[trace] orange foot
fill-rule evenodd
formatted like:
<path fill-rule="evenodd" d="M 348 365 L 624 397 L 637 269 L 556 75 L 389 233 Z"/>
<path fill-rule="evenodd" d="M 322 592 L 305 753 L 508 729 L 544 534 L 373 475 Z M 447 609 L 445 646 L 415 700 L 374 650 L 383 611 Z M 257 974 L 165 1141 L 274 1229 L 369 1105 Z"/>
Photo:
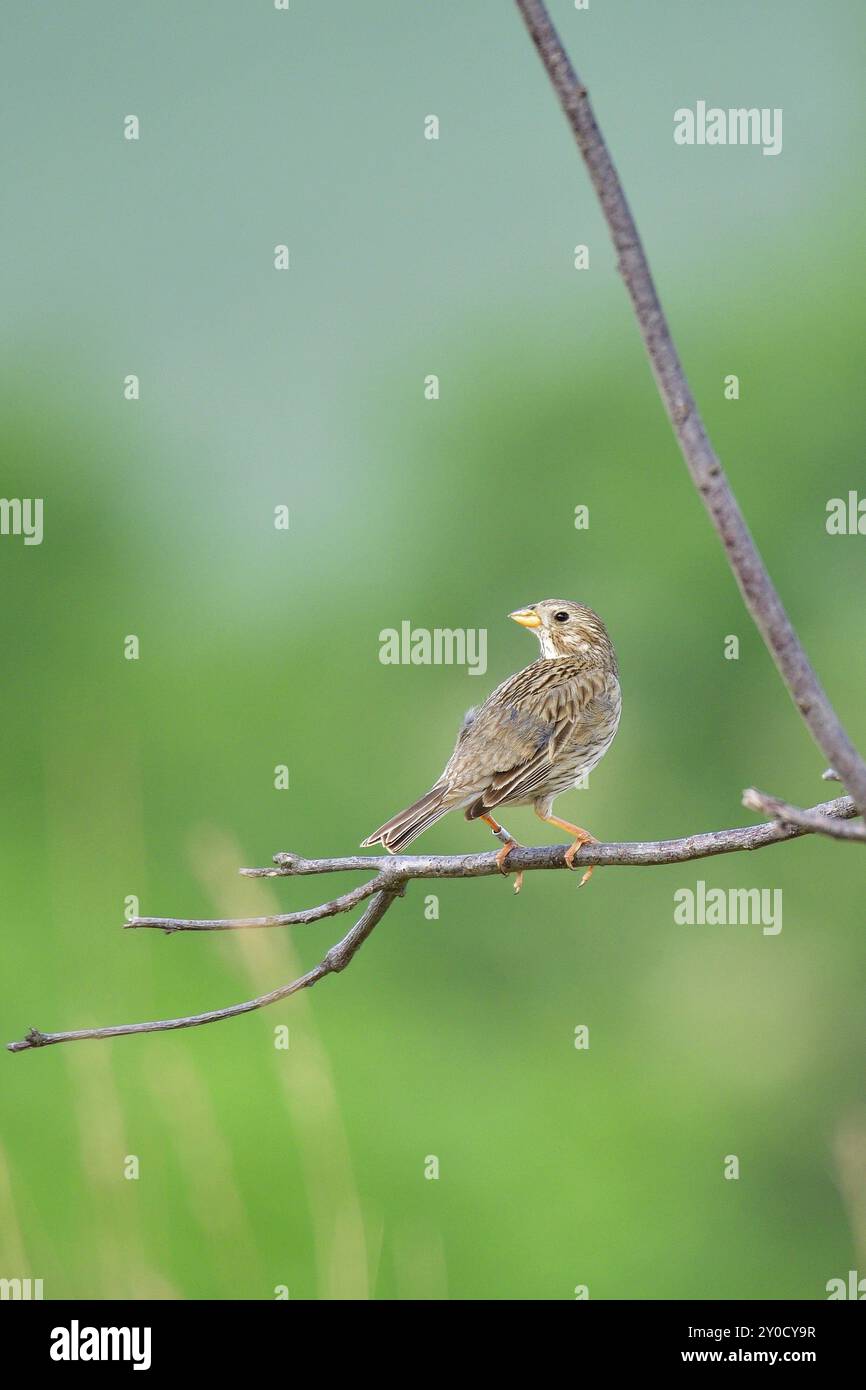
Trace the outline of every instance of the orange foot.
<path fill-rule="evenodd" d="M 509 871 L 505 864 L 508 856 L 514 848 L 520 848 L 519 843 L 509 835 L 507 841 L 496 855 L 496 862 L 501 873 L 507 876 Z M 482 816 L 481 818 L 491 829 L 495 835 L 509 834 L 503 831 L 503 827 L 490 816 Z M 523 884 L 524 874 L 522 870 L 517 872 L 514 884 L 515 895 L 520 892 Z"/>
<path fill-rule="evenodd" d="M 565 861 L 570 869 L 574 867 L 573 860 L 577 853 L 584 845 L 589 843 L 594 844 L 600 843 L 592 834 L 584 833 L 582 838 L 577 838 L 573 844 L 566 852 L 565 857 Z M 591 865 L 584 871 L 578 887 L 584 886 L 589 880 L 595 869 L 596 865 Z"/>
<path fill-rule="evenodd" d="M 565 853 L 565 861 L 570 870 L 574 867 L 573 862 L 575 856 L 585 844 L 596 844 L 600 842 L 593 835 L 584 829 L 553 816 L 543 816 L 537 811 L 538 817 L 546 822 L 554 825 L 574 835 L 574 842 Z M 585 871 L 578 886 L 582 887 L 586 884 L 592 875 L 596 866 L 591 864 Z"/>
<path fill-rule="evenodd" d="M 502 874 L 507 875 L 509 871 L 506 865 L 507 858 L 513 849 L 520 847 L 517 841 L 512 839 L 496 854 L 496 862 Z M 524 873 L 521 869 L 516 875 L 514 885 L 514 894 L 520 893 L 523 883 Z"/>

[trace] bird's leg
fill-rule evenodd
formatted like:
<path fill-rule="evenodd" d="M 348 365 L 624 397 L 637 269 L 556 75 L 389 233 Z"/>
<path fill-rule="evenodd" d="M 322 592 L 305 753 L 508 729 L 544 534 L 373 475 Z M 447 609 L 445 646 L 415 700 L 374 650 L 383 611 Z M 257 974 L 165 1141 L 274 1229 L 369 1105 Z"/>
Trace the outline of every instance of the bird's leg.
<path fill-rule="evenodd" d="M 536 814 L 541 820 L 558 827 L 575 836 L 574 842 L 565 853 L 565 861 L 569 868 L 573 868 L 573 859 L 582 846 L 589 843 L 595 844 L 600 842 L 594 836 L 584 829 L 552 815 L 542 815 L 539 810 L 535 808 Z M 596 866 L 591 865 L 585 871 L 578 886 L 583 886 L 590 878 Z"/>
<path fill-rule="evenodd" d="M 505 866 L 505 862 L 509 854 L 515 847 L 519 847 L 518 843 L 503 826 L 490 816 L 484 815 L 479 817 L 490 827 L 493 834 L 503 842 L 503 849 L 496 854 L 496 861 L 501 873 L 507 875 L 508 870 Z M 514 892 L 519 893 L 523 883 L 524 874 L 522 870 L 515 875 Z"/>

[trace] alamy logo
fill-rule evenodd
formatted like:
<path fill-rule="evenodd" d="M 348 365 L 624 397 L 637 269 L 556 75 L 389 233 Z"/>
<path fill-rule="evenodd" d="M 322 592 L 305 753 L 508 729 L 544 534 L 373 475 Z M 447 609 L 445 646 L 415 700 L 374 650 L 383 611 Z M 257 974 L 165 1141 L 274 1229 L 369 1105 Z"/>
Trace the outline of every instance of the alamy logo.
<path fill-rule="evenodd" d="M 24 545 L 41 545 L 43 538 L 43 499 L 20 498 L 0 498 L 0 536 L 24 536 Z"/>
<path fill-rule="evenodd" d="M 81 1326 L 75 1318 L 68 1327 L 57 1326 L 51 1330 L 50 1358 L 55 1361 L 132 1361 L 134 1370 L 148 1370 L 151 1365 L 151 1341 L 152 1329 L 148 1327 L 105 1327 Z"/>
<path fill-rule="evenodd" d="M 783 112 L 781 108 L 728 108 L 708 107 L 705 100 L 698 100 L 695 109 L 679 108 L 674 113 L 674 141 L 679 145 L 761 145 L 763 156 L 776 156 L 782 151 L 782 124 Z"/>
<path fill-rule="evenodd" d="M 43 1288 L 43 1279 L 0 1278 L 0 1300 L 10 1300 L 17 1301 L 40 1300 L 44 1299 Z"/>
<path fill-rule="evenodd" d="M 470 675 L 483 675 L 487 668 L 487 629 L 435 629 L 413 628 L 410 620 L 403 620 L 399 629 L 385 629 L 379 632 L 379 659 L 382 664 L 423 665 L 465 665 Z"/>
<path fill-rule="evenodd" d="M 674 891 L 674 920 L 676 924 L 695 925 L 761 925 L 764 935 L 775 935 L 782 931 L 782 890 L 708 888 L 704 880 L 698 880 L 695 889 L 684 888 Z"/>
<path fill-rule="evenodd" d="M 842 1300 L 853 1300 L 862 1301 L 866 1300 L 866 1278 L 860 1278 L 857 1270 L 849 1270 L 847 1281 L 841 1277 L 831 1278 L 825 1285 L 829 1301 Z"/>
<path fill-rule="evenodd" d="M 839 498 L 829 499 L 826 505 L 827 516 L 825 524 L 827 533 L 831 535 L 866 535 L 866 499 L 861 499 L 855 490 L 848 490 L 847 499 Z"/>

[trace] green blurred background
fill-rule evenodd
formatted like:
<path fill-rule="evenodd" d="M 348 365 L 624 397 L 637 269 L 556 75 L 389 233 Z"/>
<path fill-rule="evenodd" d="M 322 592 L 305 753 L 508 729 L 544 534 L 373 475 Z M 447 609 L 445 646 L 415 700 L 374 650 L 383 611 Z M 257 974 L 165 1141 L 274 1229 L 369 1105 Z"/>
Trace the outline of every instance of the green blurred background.
<path fill-rule="evenodd" d="M 600 610 L 618 646 L 625 702 L 620 736 L 589 784 L 557 805 L 604 839 L 658 838 L 751 821 L 739 798 L 750 783 L 808 805 L 829 795 L 821 762 L 751 625 L 664 418 L 587 177 L 514 8 L 501 0 L 293 4 L 94 0 L 63 7 L 15 2 L 3 14 L 2 496 L 45 498 L 44 544 L 2 537 L 2 1035 L 174 1016 L 231 1003 L 281 984 L 320 959 L 349 918 L 283 932 L 178 936 L 120 931 L 127 894 L 147 913 L 201 916 L 292 910 L 357 880 L 246 882 L 235 871 L 281 850 L 341 855 L 437 777 L 464 710 L 536 653 L 507 611 L 544 596 L 574 597 Z M 518 899 L 504 880 L 438 884 L 439 920 L 425 919 L 423 887 L 410 887 L 345 974 L 261 1014 L 183 1033 L 52 1048 L 0 1061 L 0 1276 L 43 1278 L 46 1298 L 269 1298 L 284 1284 L 293 1298 L 568 1299 L 584 1283 L 593 1298 L 824 1298 L 826 1280 L 866 1266 L 863 866 L 855 846 L 805 842 L 686 866 L 599 871 L 584 892 L 562 875 L 531 875 Z M 862 181 L 851 168 L 864 136 L 862 5 L 788 0 L 574 6 L 551 5 L 592 97 L 630 196 L 695 392 L 772 574 L 853 738 L 866 745 L 865 538 L 826 535 L 826 501 L 863 485 Z M 784 152 L 674 146 L 673 109 L 698 101 L 784 108 Z M 401 623 L 489 630 L 489 671 L 379 664 L 379 630 Z M 784 930 L 674 924 L 673 892 L 696 884 L 783 889 Z M 418 850 L 484 850 L 490 837 L 454 815 L 426 834 Z M 506 824 L 531 843 L 557 838 L 521 809 Z M 291 271 L 273 270 L 273 245 L 290 245 Z M 590 271 L 572 269 L 575 243 L 590 245 Z M 127 373 L 141 376 L 141 400 L 123 400 Z M 138 143 L 121 138 L 128 113 L 142 121 Z M 740 401 L 723 399 L 726 374 L 740 375 Z M 439 142 L 422 138 L 427 113 L 441 118 Z M 290 531 L 273 529 L 276 505 L 291 507 Z M 426 374 L 440 375 L 441 399 L 424 400 Z M 123 659 L 125 635 L 140 637 L 140 661 Z M 740 660 L 722 658 L 726 635 L 740 636 Z M 740 1157 L 740 1181 L 723 1180 L 727 1154 Z M 290 790 L 274 790 L 275 765 L 289 765 Z M 590 1026 L 590 1050 L 574 1049 L 576 1025 Z M 590 507 L 589 530 L 574 530 L 576 505 Z M 140 1179 L 124 1179 L 125 1156 L 139 1157 Z"/>

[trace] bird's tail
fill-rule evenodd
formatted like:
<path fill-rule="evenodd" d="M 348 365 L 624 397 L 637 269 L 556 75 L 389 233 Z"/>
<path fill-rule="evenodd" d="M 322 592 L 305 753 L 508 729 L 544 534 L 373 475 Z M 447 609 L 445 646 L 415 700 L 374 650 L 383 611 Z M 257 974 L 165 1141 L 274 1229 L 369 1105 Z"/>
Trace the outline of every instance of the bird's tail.
<path fill-rule="evenodd" d="M 441 787 L 434 787 L 420 799 L 391 818 L 362 842 L 362 847 L 368 847 L 380 843 L 391 853 L 396 853 L 412 841 L 450 809 L 451 805 L 445 803 L 445 790 Z"/>

